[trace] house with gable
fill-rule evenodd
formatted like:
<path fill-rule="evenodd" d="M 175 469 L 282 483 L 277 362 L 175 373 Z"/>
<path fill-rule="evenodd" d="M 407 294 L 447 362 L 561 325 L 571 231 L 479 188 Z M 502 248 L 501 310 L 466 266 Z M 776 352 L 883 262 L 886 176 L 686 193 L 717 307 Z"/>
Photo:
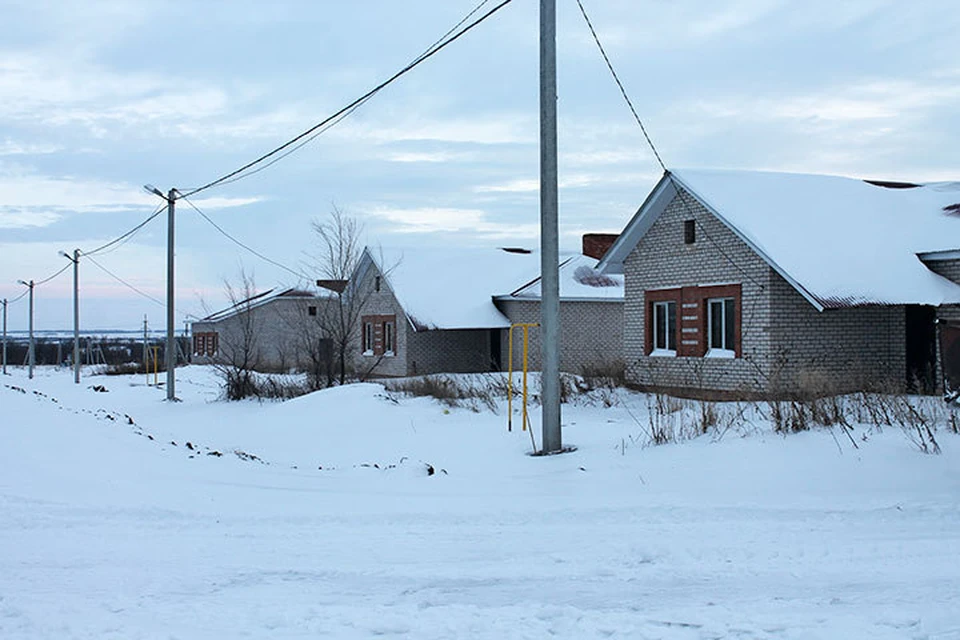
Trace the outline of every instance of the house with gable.
<path fill-rule="evenodd" d="M 363 299 L 354 362 L 358 372 L 381 376 L 401 376 L 443 373 L 506 371 L 510 325 L 521 322 L 539 323 L 539 290 L 540 254 L 523 248 L 466 248 L 366 249 L 351 281 L 352 294 Z M 585 367 L 597 367 L 620 359 L 623 296 L 622 277 L 603 275 L 596 271 L 597 258 L 574 254 L 561 258 L 561 370 L 579 373 Z M 529 330 L 529 368 L 539 369 L 539 332 L 535 326 Z M 514 367 L 521 367 L 522 333 L 517 329 L 514 342 Z M 587 240 L 588 249 L 598 243 L 605 249 L 613 241 Z"/>
<path fill-rule="evenodd" d="M 236 362 L 238 357 L 243 357 L 248 366 L 260 371 L 284 371 L 292 369 L 306 370 L 311 366 L 310 357 L 317 358 L 319 351 L 329 351 L 329 339 L 324 338 L 321 324 L 325 315 L 330 313 L 335 299 L 324 290 L 318 292 L 295 288 L 274 288 L 250 296 L 192 323 L 192 361 L 201 364 Z"/>
<path fill-rule="evenodd" d="M 868 181 L 832 176 L 743 171 L 682 170 L 666 172 L 597 267 L 601 273 L 625 277 L 623 352 L 629 381 L 641 387 L 673 390 L 679 393 L 722 392 L 738 394 L 820 392 L 838 392 L 874 387 L 934 390 L 943 378 L 956 375 L 960 310 L 960 183 L 917 184 Z"/>

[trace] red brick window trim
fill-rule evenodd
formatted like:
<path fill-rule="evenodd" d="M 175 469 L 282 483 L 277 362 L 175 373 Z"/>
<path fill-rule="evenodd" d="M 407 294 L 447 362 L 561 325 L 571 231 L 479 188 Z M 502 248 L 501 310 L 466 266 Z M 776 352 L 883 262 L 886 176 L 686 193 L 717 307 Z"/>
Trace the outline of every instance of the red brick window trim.
<path fill-rule="evenodd" d="M 645 291 L 645 354 L 650 355 L 672 355 L 692 357 L 742 357 L 741 334 L 741 284 L 726 285 L 692 286 Z M 675 318 L 671 323 L 670 312 L 675 309 Z"/>
<path fill-rule="evenodd" d="M 366 356 L 392 356 L 396 354 L 396 315 L 369 315 L 361 317 L 361 342 L 362 354 Z"/>
<path fill-rule="evenodd" d="M 215 356 L 218 351 L 218 332 L 199 332 L 193 334 L 193 349 L 194 355 L 201 356 Z"/>

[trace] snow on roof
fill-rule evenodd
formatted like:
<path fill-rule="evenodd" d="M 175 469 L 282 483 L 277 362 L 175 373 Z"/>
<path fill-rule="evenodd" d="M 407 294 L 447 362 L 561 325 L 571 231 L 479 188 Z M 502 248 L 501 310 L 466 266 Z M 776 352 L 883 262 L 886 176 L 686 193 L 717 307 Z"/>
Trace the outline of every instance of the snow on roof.
<path fill-rule="evenodd" d="M 367 253 L 386 276 L 389 285 L 414 327 L 418 329 L 461 329 L 508 328 L 511 322 L 493 305 L 493 294 L 511 291 L 523 282 L 529 282 L 539 271 L 539 253 L 508 251 L 497 248 L 451 248 L 391 248 L 367 249 Z"/>
<path fill-rule="evenodd" d="M 559 284 L 560 288 L 560 298 L 564 300 L 624 300 L 624 279 L 622 275 L 604 274 L 596 269 L 599 260 L 580 254 L 575 254 L 561 259 Z M 541 295 L 541 281 L 539 274 L 533 281 L 525 284 L 508 295 L 497 296 L 502 299 L 514 298 L 539 300 Z"/>
<path fill-rule="evenodd" d="M 279 290 L 272 288 L 253 295 L 248 298 L 239 301 L 223 309 L 213 313 L 195 322 L 217 322 L 238 314 L 244 311 L 264 305 L 279 298 L 303 298 L 318 299 L 331 297 L 322 293 L 318 294 L 302 289 L 290 288 Z"/>
<path fill-rule="evenodd" d="M 960 248 L 960 218 L 945 210 L 960 201 L 960 183 L 938 183 L 909 188 L 890 188 L 846 177 L 746 171 L 677 170 L 671 176 L 697 198 L 816 306 L 823 308 L 870 304 L 943 304 L 960 302 L 960 286 L 930 271 L 920 260 L 917 253 Z M 662 194 L 671 198 L 674 190 L 663 188 L 671 177 L 666 175 L 629 226 L 628 230 L 643 216 L 645 209 L 659 210 L 654 201 Z M 652 222 L 637 225 L 638 235 L 611 251 L 616 253 L 609 262 L 615 268 Z"/>

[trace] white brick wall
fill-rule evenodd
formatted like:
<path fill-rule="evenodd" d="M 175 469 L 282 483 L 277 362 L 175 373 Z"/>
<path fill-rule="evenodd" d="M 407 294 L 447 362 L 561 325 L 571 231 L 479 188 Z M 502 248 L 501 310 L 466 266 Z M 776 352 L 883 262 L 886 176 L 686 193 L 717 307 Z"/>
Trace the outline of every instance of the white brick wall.
<path fill-rule="evenodd" d="M 565 300 L 560 302 L 560 333 L 561 341 L 560 370 L 580 374 L 587 368 L 602 368 L 623 362 L 623 301 L 583 301 Z M 497 300 L 498 307 L 514 323 L 540 323 L 540 301 L 522 300 Z M 533 370 L 541 370 L 541 339 L 538 327 L 529 329 L 528 367 Z M 514 368 L 519 369 L 522 365 L 522 328 L 514 330 Z M 507 359 L 508 340 L 504 334 L 503 343 L 503 369 L 507 369 Z"/>
<path fill-rule="evenodd" d="M 624 351 L 628 380 L 638 385 L 683 390 L 687 392 L 716 391 L 747 393 L 770 390 L 787 393 L 809 390 L 837 390 L 861 388 L 865 382 L 904 383 L 905 371 L 904 307 L 856 308 L 819 312 L 741 240 L 690 195 L 675 198 L 625 261 L 626 297 L 624 312 Z M 742 286 L 742 358 L 730 359 L 707 359 L 696 357 L 652 357 L 646 356 L 644 290 L 734 282 Z M 689 219 L 696 219 L 696 243 L 684 245 L 683 222 Z"/>

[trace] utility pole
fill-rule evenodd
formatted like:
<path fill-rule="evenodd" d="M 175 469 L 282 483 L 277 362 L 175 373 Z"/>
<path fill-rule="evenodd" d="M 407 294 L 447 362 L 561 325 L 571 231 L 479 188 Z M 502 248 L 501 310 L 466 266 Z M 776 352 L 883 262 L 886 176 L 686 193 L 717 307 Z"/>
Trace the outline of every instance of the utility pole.
<path fill-rule="evenodd" d="M 166 397 L 168 401 L 175 401 L 175 377 L 176 355 L 174 302 L 174 288 L 175 266 L 174 259 L 175 227 L 174 222 L 176 189 L 170 188 L 167 197 L 168 210 L 167 269 L 167 293 L 166 366 L 167 380 Z"/>
<path fill-rule="evenodd" d="M 28 356 L 28 378 L 33 379 L 34 375 L 35 357 L 34 334 L 34 280 L 28 282 L 21 280 L 17 282 L 29 288 L 29 333 Z"/>
<path fill-rule="evenodd" d="M 3 330 L 2 351 L 2 374 L 7 375 L 7 309 L 8 301 L 5 297 L 2 301 L 3 312 L 2 317 Z"/>
<path fill-rule="evenodd" d="M 166 400 L 176 402 L 175 389 L 176 344 L 175 331 L 174 296 L 175 286 L 174 280 L 175 276 L 174 246 L 175 242 L 175 211 L 176 189 L 171 188 L 166 196 L 158 189 L 150 185 L 145 185 L 145 190 L 167 200 L 168 226 L 167 249 L 167 299 L 166 304 L 167 312 L 165 360 L 166 372 Z"/>
<path fill-rule="evenodd" d="M 80 360 L 79 337 L 79 301 L 78 270 L 80 250 L 75 249 L 72 257 L 66 253 L 60 250 L 60 255 L 70 260 L 73 264 L 73 283 L 74 287 L 73 296 L 74 335 L 73 346 L 73 364 L 75 384 L 80 384 Z"/>
<path fill-rule="evenodd" d="M 557 453 L 562 450 L 559 364 L 560 341 L 559 298 L 558 180 L 557 167 L 557 99 L 556 46 L 556 0 L 540 0 L 540 149 L 541 247 L 541 279 L 542 399 L 542 453 Z"/>

